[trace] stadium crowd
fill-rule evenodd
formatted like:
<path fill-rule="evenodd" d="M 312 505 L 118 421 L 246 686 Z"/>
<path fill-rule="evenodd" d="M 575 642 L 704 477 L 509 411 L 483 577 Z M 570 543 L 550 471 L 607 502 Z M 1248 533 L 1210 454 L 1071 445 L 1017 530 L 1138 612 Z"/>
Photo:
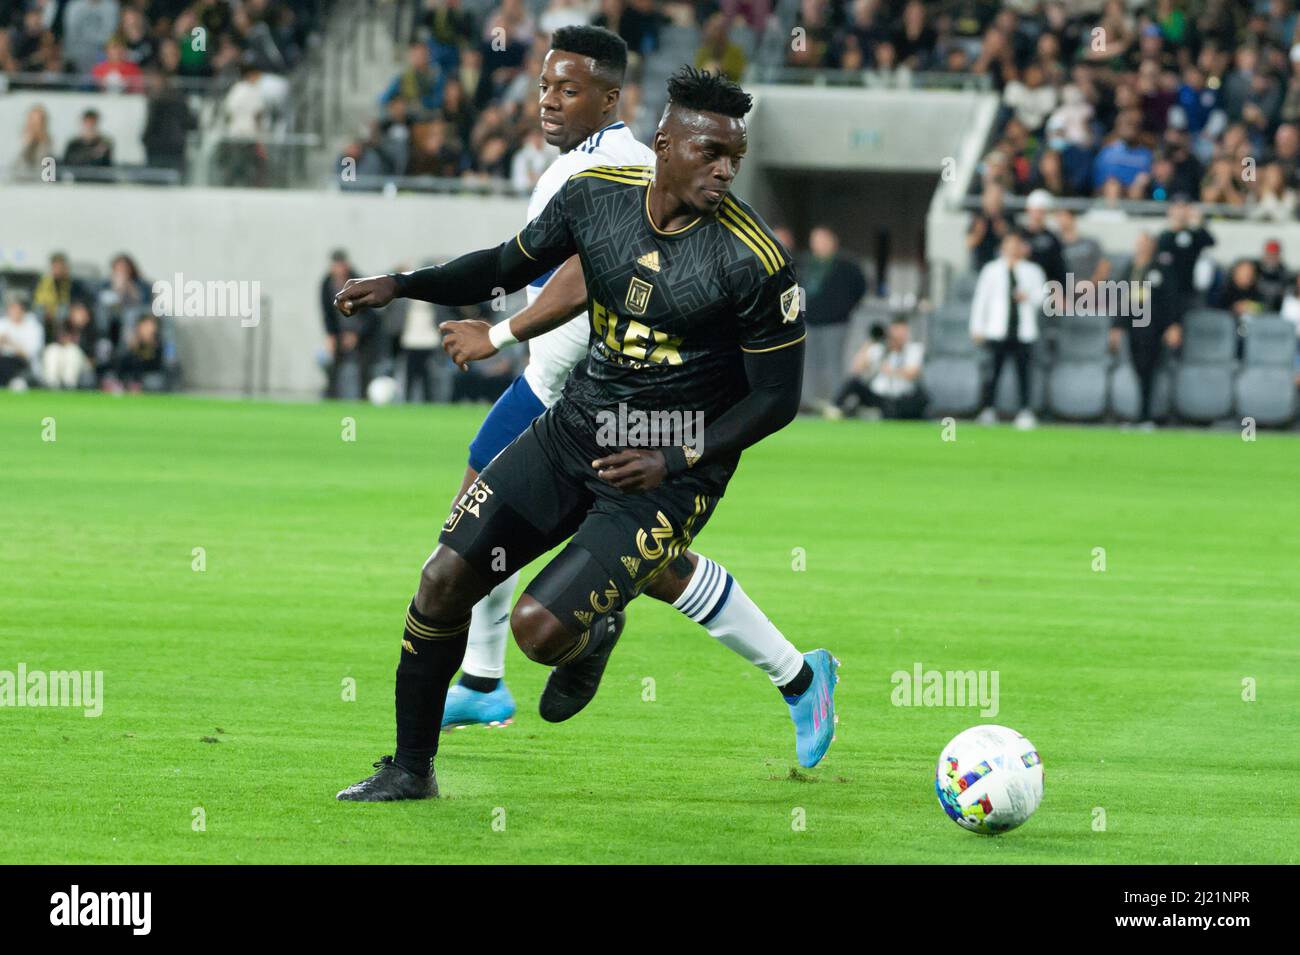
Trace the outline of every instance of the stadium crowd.
<path fill-rule="evenodd" d="M 0 320 L 0 385 L 19 390 L 34 386 L 56 389 L 100 389 L 111 392 L 168 391 L 177 386 L 180 372 L 171 318 L 153 314 L 151 287 L 130 255 L 121 252 L 109 262 L 108 277 L 100 280 L 77 278 L 67 255 L 58 251 L 49 258 L 47 269 L 39 273 L 0 272 L 0 298 L 5 308 Z"/>
<path fill-rule="evenodd" d="M 535 117 L 536 80 L 552 32 L 563 26 L 591 23 L 617 31 L 629 44 L 631 81 L 623 87 L 620 115 L 641 141 L 648 141 L 658 117 L 649 116 L 642 102 L 643 60 L 659 47 L 661 31 L 669 25 L 698 32 L 695 65 L 723 71 L 739 81 L 752 52 L 731 39 L 732 24 L 745 23 L 755 37 L 772 16 L 765 0 L 545 0 L 537 4 L 507 0 L 476 15 L 459 0 L 427 0 L 417 11 L 418 21 L 401 70 L 379 95 L 377 114 L 359 137 L 347 145 L 341 158 L 353 162 L 361 188 L 368 184 L 361 177 L 423 176 L 504 182 L 517 192 L 528 192 L 556 153 L 543 142 Z"/>

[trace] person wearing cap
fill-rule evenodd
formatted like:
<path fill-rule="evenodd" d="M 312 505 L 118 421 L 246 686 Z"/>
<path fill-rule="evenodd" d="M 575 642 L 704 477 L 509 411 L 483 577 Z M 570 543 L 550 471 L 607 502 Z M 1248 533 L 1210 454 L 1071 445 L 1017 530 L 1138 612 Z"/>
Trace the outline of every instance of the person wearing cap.
<path fill-rule="evenodd" d="M 1256 264 L 1256 284 L 1266 312 L 1276 312 L 1280 309 L 1283 297 L 1292 283 L 1292 276 L 1282 259 L 1282 249 L 1278 239 L 1270 239 L 1265 243 L 1263 255 Z"/>
<path fill-rule="evenodd" d="M 992 374 L 984 385 L 983 408 L 978 418 L 980 423 L 991 424 L 997 420 L 994 405 L 997 384 L 1004 363 L 1010 357 L 1014 362 L 1018 380 L 1019 410 L 1015 419 L 1016 427 L 1023 430 L 1035 427 L 1036 419 L 1030 407 L 1029 372 L 1031 348 L 1038 336 L 1038 322 L 1044 296 L 1045 275 L 1042 269 L 1027 258 L 1027 241 L 1018 233 L 1012 232 L 1003 239 L 1000 256 L 983 267 L 977 281 L 970 312 L 970 331 L 972 339 L 988 351 L 992 362 Z"/>
<path fill-rule="evenodd" d="M 1047 216 L 1054 206 L 1054 197 L 1044 189 L 1031 192 L 1026 201 L 1026 214 L 1022 229 L 1024 238 L 1029 247 L 1028 258 L 1043 270 L 1047 281 L 1065 284 L 1067 271 L 1061 242 L 1048 226 Z"/>

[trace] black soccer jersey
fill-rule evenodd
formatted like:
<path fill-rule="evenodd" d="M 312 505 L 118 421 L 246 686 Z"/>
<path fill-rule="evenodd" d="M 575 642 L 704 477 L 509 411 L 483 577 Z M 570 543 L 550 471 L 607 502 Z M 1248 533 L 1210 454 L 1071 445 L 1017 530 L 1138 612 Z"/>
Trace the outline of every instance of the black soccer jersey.
<path fill-rule="evenodd" d="M 791 257 L 754 212 L 740 200 L 728 196 L 715 214 L 703 216 L 673 232 L 662 231 L 652 223 L 648 209 L 651 166 L 594 167 L 573 175 L 516 239 L 523 253 L 547 265 L 558 265 L 577 252 L 581 258 L 587 287 L 590 340 L 589 358 L 573 372 L 555 409 L 573 423 L 595 428 L 598 412 L 639 411 L 702 412 L 708 424 L 747 393 L 742 353 L 774 350 L 793 345 L 805 337 L 801 295 Z M 736 460 L 721 463 L 729 476 Z"/>

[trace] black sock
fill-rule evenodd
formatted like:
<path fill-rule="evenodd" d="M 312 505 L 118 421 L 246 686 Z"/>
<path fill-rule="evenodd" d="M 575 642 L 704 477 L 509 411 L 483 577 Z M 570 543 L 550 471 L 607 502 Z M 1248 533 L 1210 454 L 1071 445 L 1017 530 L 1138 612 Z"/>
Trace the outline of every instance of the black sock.
<path fill-rule="evenodd" d="M 501 678 L 484 677 L 462 672 L 458 684 L 476 692 L 489 693 L 495 690 L 501 682 Z"/>
<path fill-rule="evenodd" d="M 810 686 L 814 676 L 812 668 L 805 659 L 799 673 L 787 683 L 777 688 L 785 697 L 797 697 L 803 694 Z"/>
<path fill-rule="evenodd" d="M 429 776 L 437 748 L 447 689 L 451 679 L 461 664 L 466 648 L 470 618 L 467 614 L 462 620 L 439 621 L 418 612 L 413 599 L 407 613 L 395 687 L 397 746 L 394 760 L 402 768 L 422 776 Z"/>

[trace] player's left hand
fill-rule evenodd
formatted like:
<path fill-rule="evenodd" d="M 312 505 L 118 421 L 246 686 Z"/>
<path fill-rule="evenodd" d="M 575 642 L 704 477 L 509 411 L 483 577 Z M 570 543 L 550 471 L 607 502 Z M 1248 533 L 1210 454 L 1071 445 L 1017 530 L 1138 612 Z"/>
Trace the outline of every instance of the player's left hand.
<path fill-rule="evenodd" d="M 667 466 L 663 452 L 655 449 L 628 449 L 594 460 L 592 464 L 599 478 L 626 492 L 638 492 L 651 490 L 661 484 L 667 475 Z"/>
<path fill-rule="evenodd" d="M 439 328 L 442 335 L 442 347 L 457 366 L 462 370 L 468 370 L 468 363 L 490 357 L 499 351 L 491 342 L 489 335 L 492 324 L 481 320 L 456 320 L 440 323 Z"/>

